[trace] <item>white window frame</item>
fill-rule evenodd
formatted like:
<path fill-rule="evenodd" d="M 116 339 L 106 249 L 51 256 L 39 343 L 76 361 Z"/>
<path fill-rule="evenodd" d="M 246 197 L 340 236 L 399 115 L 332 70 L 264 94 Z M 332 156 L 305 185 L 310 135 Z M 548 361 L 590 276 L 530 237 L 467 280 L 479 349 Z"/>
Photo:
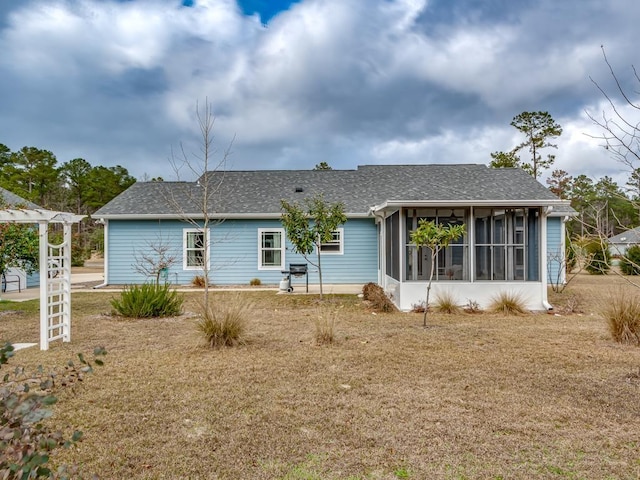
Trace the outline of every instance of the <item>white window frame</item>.
<path fill-rule="evenodd" d="M 344 249 L 344 228 L 338 228 L 331 233 L 338 234 L 339 238 L 338 241 L 334 241 L 325 243 L 321 243 L 320 248 L 320 253 L 323 255 L 343 255 Z M 339 250 L 329 250 L 325 251 L 324 247 L 328 245 L 335 246 L 333 245 L 339 244 Z"/>
<path fill-rule="evenodd" d="M 205 269 L 210 270 L 210 237 L 211 239 L 210 228 L 205 230 L 200 228 L 185 228 L 183 231 L 183 270 L 197 270 L 201 271 Z M 202 265 L 192 266 L 194 265 L 188 265 L 188 256 L 187 254 L 188 250 L 198 250 L 196 249 L 187 247 L 188 243 L 187 240 L 189 233 L 199 233 L 205 235 L 205 240 L 204 253 L 206 261 L 206 267 Z"/>
<path fill-rule="evenodd" d="M 284 270 L 285 261 L 286 241 L 285 232 L 284 228 L 259 228 L 258 231 L 258 270 L 276 270 L 280 271 Z M 263 245 L 263 233 L 279 233 L 281 238 L 281 245 L 279 249 L 281 253 L 280 255 L 281 261 L 280 265 L 263 265 L 262 260 L 264 250 L 279 250 L 276 248 L 265 248 Z"/>

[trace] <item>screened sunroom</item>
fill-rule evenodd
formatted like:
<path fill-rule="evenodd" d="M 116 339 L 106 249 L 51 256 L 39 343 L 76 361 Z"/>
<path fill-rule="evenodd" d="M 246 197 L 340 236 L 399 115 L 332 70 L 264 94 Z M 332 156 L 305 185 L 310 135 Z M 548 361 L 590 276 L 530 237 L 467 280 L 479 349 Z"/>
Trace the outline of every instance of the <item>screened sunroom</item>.
<path fill-rule="evenodd" d="M 541 205 L 531 206 L 482 205 L 478 206 L 445 205 L 441 206 L 403 206 L 396 208 L 386 205 L 375 212 L 381 236 L 380 282 L 400 309 L 408 310 L 417 304 L 423 303 L 426 297 L 426 286 L 432 272 L 431 251 L 425 247 L 417 247 L 411 243 L 411 232 L 417 228 L 421 220 L 434 221 L 441 225 L 465 225 L 465 235 L 438 252 L 433 269 L 432 299 L 444 290 L 453 295 L 461 305 L 476 301 L 480 306 L 488 306 L 492 296 L 504 291 L 520 294 L 530 309 L 540 310 L 549 308 L 546 292 L 546 249 L 549 238 L 548 229 L 559 230 L 563 225 L 559 218 L 546 216 L 552 209 Z M 553 234 L 551 240 L 563 237 Z"/>

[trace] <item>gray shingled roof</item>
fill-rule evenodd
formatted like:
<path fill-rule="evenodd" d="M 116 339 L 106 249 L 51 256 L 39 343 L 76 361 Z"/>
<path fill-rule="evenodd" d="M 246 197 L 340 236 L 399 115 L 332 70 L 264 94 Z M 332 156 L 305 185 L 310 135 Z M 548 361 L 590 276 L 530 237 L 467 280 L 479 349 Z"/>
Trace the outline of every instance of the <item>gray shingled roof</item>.
<path fill-rule="evenodd" d="M 631 245 L 640 243 L 640 227 L 636 227 L 636 228 L 628 230 L 612 237 L 608 239 L 608 242 L 612 244 L 629 244 Z"/>
<path fill-rule="evenodd" d="M 299 201 L 319 193 L 329 202 L 343 201 L 347 213 L 353 215 L 366 215 L 372 206 L 394 201 L 435 202 L 503 202 L 549 204 L 559 203 L 559 199 L 544 186 L 520 169 L 493 169 L 479 164 L 460 164 L 456 165 L 362 165 L 356 170 L 270 170 L 213 172 L 208 178 L 213 191 L 210 213 L 224 215 L 280 215 L 281 209 L 280 200 Z M 169 216 L 177 214 L 192 215 L 201 211 L 193 200 L 202 199 L 202 187 L 196 182 L 138 182 L 96 212 L 93 217 Z"/>
<path fill-rule="evenodd" d="M 0 188 L 0 198 L 5 205 L 10 206 L 21 206 L 25 207 L 29 209 L 40 209 L 41 207 L 36 204 L 25 199 L 1 187 Z"/>

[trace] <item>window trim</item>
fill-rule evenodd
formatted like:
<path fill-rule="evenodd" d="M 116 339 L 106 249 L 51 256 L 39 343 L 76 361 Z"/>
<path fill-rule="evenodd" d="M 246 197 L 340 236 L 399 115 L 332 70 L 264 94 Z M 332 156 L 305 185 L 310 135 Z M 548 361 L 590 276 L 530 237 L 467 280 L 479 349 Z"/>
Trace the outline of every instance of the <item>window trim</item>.
<path fill-rule="evenodd" d="M 333 234 L 337 233 L 339 235 L 339 239 L 337 242 L 335 241 L 323 243 L 320 244 L 320 251 L 321 255 L 344 255 L 344 228 L 341 227 L 336 229 L 332 232 Z M 324 251 L 323 248 L 327 245 L 336 245 L 340 246 L 338 250 L 328 251 Z"/>
<path fill-rule="evenodd" d="M 258 270 L 275 270 L 280 271 L 284 270 L 285 262 L 286 240 L 285 232 L 284 228 L 259 228 L 257 234 L 257 257 Z M 281 261 L 280 265 L 263 265 L 262 260 L 263 256 L 263 252 L 265 249 L 262 242 L 264 233 L 279 233 L 281 237 L 281 245 L 279 249 L 281 253 Z M 276 248 L 269 248 L 266 250 L 279 250 Z"/>
<path fill-rule="evenodd" d="M 183 258 L 183 270 L 188 271 L 195 271 L 210 270 L 210 243 L 211 235 L 210 228 L 205 229 L 201 228 L 183 228 L 183 242 L 182 246 Z M 188 248 L 187 238 L 189 233 L 199 233 L 204 234 L 206 242 L 203 248 L 206 261 L 206 267 L 203 265 L 188 265 L 188 251 L 193 250 L 201 250 L 194 248 Z"/>

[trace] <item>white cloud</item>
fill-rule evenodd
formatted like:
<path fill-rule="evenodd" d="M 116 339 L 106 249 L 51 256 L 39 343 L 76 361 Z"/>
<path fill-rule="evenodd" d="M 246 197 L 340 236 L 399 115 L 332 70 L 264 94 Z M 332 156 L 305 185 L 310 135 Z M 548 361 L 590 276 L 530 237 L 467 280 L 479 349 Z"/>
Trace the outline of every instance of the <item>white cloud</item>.
<path fill-rule="evenodd" d="M 1 142 L 15 149 L 28 144 L 55 151 L 61 162 L 81 155 L 92 163 L 123 164 L 135 174 L 162 175 L 170 147 L 180 142 L 198 144 L 195 104 L 208 98 L 217 114 L 216 135 L 223 146 L 237 133 L 234 149 L 235 168 L 306 168 L 326 159 L 336 168 L 353 168 L 357 163 L 488 162 L 491 151 L 511 149 L 520 139 L 509 123 L 513 116 L 525 110 L 547 110 L 566 128 L 557 152 L 558 164 L 576 175 L 582 169 L 598 176 L 616 169 L 603 159 L 601 150 L 580 133 L 589 127 L 582 110 L 600 103 L 601 96 L 589 81 L 589 75 L 606 79 L 607 71 L 601 57 L 600 44 L 611 45 L 611 62 L 618 68 L 632 64 L 635 52 L 631 41 L 640 9 L 632 0 L 622 0 L 603 8 L 601 2 L 577 0 L 503 3 L 505 11 L 491 12 L 492 3 L 458 1 L 451 15 L 442 12 L 450 4 L 423 0 L 304 0 L 274 18 L 265 28 L 256 16 L 243 16 L 234 0 L 199 0 L 192 9 L 181 7 L 179 0 L 139 0 L 126 2 L 89 0 L 34 0 L 16 5 L 0 26 L 0 89 L 21 94 L 7 95 L 0 118 Z"/>

